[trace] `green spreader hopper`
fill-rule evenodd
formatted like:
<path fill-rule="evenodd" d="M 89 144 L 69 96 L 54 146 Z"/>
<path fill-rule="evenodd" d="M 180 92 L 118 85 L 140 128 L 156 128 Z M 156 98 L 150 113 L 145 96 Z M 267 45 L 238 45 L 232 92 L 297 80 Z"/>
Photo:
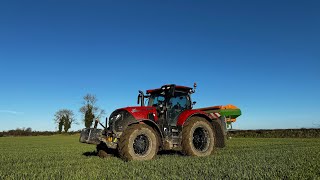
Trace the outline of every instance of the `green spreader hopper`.
<path fill-rule="evenodd" d="M 241 114 L 241 110 L 237 107 L 233 105 L 229 104 L 230 105 L 222 106 L 215 106 L 198 109 L 205 112 L 207 112 L 206 113 L 217 117 L 222 116 L 224 116 L 226 119 L 226 121 L 228 128 L 232 128 L 232 123 L 235 122 L 236 122 L 236 118 L 238 118 Z"/>

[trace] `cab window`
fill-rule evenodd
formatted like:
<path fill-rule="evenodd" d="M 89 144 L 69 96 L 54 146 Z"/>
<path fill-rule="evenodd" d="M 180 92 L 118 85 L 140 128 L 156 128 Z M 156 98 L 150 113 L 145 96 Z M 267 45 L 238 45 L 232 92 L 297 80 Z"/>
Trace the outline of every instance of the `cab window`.
<path fill-rule="evenodd" d="M 169 103 L 172 109 L 177 110 L 182 110 L 187 109 L 190 105 L 189 100 L 187 94 L 180 93 L 176 93 L 176 95 L 170 99 Z"/>
<path fill-rule="evenodd" d="M 164 102 L 165 98 L 163 96 L 159 95 L 151 95 L 149 99 L 148 106 L 158 106 L 156 105 L 160 102 L 158 101 Z"/>

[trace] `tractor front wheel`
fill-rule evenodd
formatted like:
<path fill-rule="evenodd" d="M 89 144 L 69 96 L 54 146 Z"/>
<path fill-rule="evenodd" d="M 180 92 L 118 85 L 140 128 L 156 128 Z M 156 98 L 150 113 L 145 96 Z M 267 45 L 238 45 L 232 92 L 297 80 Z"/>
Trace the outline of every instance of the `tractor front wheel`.
<path fill-rule="evenodd" d="M 212 125 L 206 120 L 204 118 L 198 117 L 191 117 L 191 119 L 187 121 L 182 130 L 182 149 L 184 154 L 192 156 L 207 156 L 211 154 L 214 150 L 215 138 Z"/>
<path fill-rule="evenodd" d="M 158 151 L 158 143 L 159 145 L 157 134 L 152 128 L 144 124 L 135 124 L 130 126 L 123 132 L 123 133 L 120 138 L 120 140 L 118 146 L 119 153 L 121 158 L 128 161 L 129 160 L 148 160 L 153 159 L 156 155 Z"/>

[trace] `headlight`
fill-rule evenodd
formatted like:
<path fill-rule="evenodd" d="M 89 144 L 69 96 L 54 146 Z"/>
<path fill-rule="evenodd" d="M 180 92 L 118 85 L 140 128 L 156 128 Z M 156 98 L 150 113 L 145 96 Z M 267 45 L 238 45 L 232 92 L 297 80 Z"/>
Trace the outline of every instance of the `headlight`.
<path fill-rule="evenodd" d="M 121 116 L 121 114 L 119 114 L 115 116 L 115 120 L 118 120 Z"/>

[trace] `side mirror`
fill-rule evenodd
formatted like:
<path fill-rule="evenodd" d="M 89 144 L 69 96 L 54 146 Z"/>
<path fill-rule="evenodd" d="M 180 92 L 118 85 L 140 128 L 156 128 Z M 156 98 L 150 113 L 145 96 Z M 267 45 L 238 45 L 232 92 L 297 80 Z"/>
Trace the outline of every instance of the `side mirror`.
<path fill-rule="evenodd" d="M 197 85 L 198 84 L 194 83 L 194 88 L 189 92 L 194 93 L 195 93 Z"/>
<path fill-rule="evenodd" d="M 140 101 L 142 107 L 143 105 L 144 107 L 144 95 L 143 91 L 139 90 L 138 103 L 138 105 Z"/>
<path fill-rule="evenodd" d="M 139 104 L 140 103 L 141 95 L 142 94 L 139 94 L 137 100 L 137 104 Z"/>

